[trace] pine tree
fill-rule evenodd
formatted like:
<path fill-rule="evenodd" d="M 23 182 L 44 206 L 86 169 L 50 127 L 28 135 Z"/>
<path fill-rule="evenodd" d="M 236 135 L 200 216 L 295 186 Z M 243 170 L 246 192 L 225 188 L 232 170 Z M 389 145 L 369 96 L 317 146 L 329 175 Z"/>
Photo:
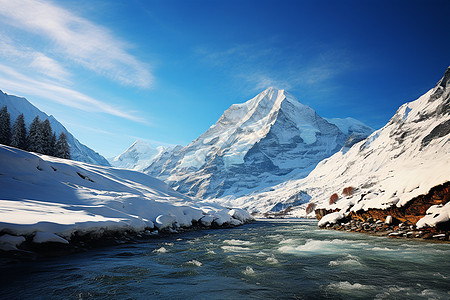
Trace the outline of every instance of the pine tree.
<path fill-rule="evenodd" d="M 5 105 L 0 111 L 0 144 L 9 145 L 10 145 L 11 141 L 11 132 L 10 115 L 7 110 L 7 106 Z"/>
<path fill-rule="evenodd" d="M 70 154 L 70 150 L 69 146 L 67 142 L 66 134 L 63 131 L 59 136 L 59 137 L 56 143 L 55 152 L 55 156 L 61 158 L 69 159 L 71 158 Z"/>
<path fill-rule="evenodd" d="M 56 150 L 56 135 L 54 132 L 53 134 L 50 141 L 51 153 L 48 155 L 55 156 Z"/>
<path fill-rule="evenodd" d="M 36 116 L 32 122 L 30 126 L 29 132 L 27 137 L 28 151 L 40 153 L 44 154 L 43 153 L 43 147 L 42 130 L 41 121 L 40 121 L 38 116 Z"/>
<path fill-rule="evenodd" d="M 27 136 L 25 123 L 23 114 L 20 114 L 17 118 L 13 126 L 11 144 L 11 146 L 24 150 L 28 149 L 27 148 Z"/>
<path fill-rule="evenodd" d="M 52 130 L 51 125 L 48 119 L 45 119 L 41 124 L 41 128 L 42 148 L 42 152 L 40 153 L 47 155 L 52 155 L 54 151 L 54 147 L 51 145 L 53 134 Z"/>

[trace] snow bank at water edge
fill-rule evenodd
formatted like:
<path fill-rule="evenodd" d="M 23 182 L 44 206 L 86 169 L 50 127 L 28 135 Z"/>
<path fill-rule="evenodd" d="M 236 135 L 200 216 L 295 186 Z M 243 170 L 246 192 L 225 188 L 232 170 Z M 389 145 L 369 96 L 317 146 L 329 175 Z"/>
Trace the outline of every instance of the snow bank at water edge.
<path fill-rule="evenodd" d="M 140 172 L 94 165 L 27 152 L 0 144 L 0 250 L 15 250 L 22 242 L 41 243 L 51 242 L 55 243 L 69 243 L 74 237 L 88 234 L 100 237 L 108 231 L 129 232 L 154 232 L 161 231 L 173 232 L 196 225 L 201 226 L 230 226 L 239 225 L 254 219 L 245 211 L 240 209 L 229 209 L 216 204 L 203 201 L 196 201 L 175 191 L 163 182 Z"/>

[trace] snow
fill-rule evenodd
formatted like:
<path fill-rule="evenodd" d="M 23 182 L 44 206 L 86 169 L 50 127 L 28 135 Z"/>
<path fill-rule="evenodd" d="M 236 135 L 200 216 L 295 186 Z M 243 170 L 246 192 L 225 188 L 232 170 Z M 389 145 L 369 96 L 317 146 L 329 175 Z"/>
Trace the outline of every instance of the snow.
<path fill-rule="evenodd" d="M 244 222 L 244 221 L 252 218 L 250 214 L 245 210 L 237 208 L 236 208 L 229 210 L 228 214 L 235 219 L 239 220 Z"/>
<path fill-rule="evenodd" d="M 374 130 L 370 127 L 360 121 L 357 120 L 353 118 L 348 117 L 346 118 L 327 118 L 326 120 L 331 123 L 335 125 L 344 133 L 348 135 L 352 134 L 354 132 L 361 133 L 365 133 L 369 136 Z"/>
<path fill-rule="evenodd" d="M 53 242 L 65 244 L 69 244 L 69 242 L 65 239 L 53 233 L 47 232 L 37 232 L 34 237 L 33 240 L 34 243 L 42 243 Z"/>
<path fill-rule="evenodd" d="M 332 213 L 326 215 L 319 221 L 318 226 L 323 226 L 329 224 L 334 224 L 338 222 L 340 220 L 345 217 L 344 213 L 339 211 L 340 212 L 336 212 Z"/>
<path fill-rule="evenodd" d="M 108 159 L 109 163 L 114 167 L 123 168 L 139 171 L 143 171 L 147 167 L 156 159 L 161 156 L 165 152 L 170 150 L 173 148 L 161 146 L 155 148 L 151 146 L 146 142 L 141 140 L 137 140 L 123 153 L 113 158 Z"/>
<path fill-rule="evenodd" d="M 235 207 L 250 208 L 258 206 L 257 201 L 250 200 L 252 194 L 264 191 L 287 180 L 303 178 L 309 174 L 317 163 L 338 151 L 345 145 L 348 135 L 343 133 L 334 125 L 322 118 L 310 107 L 302 104 L 293 96 L 286 91 L 273 88 L 269 88 L 242 104 L 234 104 L 224 112 L 217 122 L 198 138 L 185 147 L 173 151 L 155 160 L 144 172 L 164 180 L 178 191 L 191 196 L 207 199 Z M 261 209 L 272 209 L 276 204 L 271 206 L 265 203 Z M 358 123 L 361 128 L 365 125 L 352 119 L 352 124 Z M 245 197 L 244 204 L 240 203 L 241 197 Z"/>
<path fill-rule="evenodd" d="M 173 224 L 176 223 L 177 218 L 173 215 L 159 215 L 156 219 L 155 224 L 158 229 L 166 229 L 164 228 L 172 227 Z"/>
<path fill-rule="evenodd" d="M 414 101 L 402 105 L 388 123 L 382 128 L 371 134 L 368 138 L 357 143 L 348 149 L 340 151 L 322 161 L 304 178 L 298 179 L 294 177 L 272 187 L 233 199 L 223 199 L 223 204 L 246 208 L 250 211 L 263 213 L 270 210 L 276 205 L 288 205 L 294 199 L 298 200 L 288 215 L 294 217 L 307 217 L 306 208 L 309 202 L 317 204 L 317 208 L 334 209 L 338 208 L 346 212 L 376 208 L 383 209 L 393 206 L 403 206 L 415 197 L 428 193 L 431 188 L 444 183 L 450 180 L 450 135 L 445 124 L 450 122 L 449 102 L 450 84 L 442 85 L 438 85 Z M 350 198 L 342 197 L 333 205 L 328 204 L 330 196 L 335 193 L 342 196 L 342 190 L 349 186 L 354 187 L 354 194 Z"/>
<path fill-rule="evenodd" d="M 17 246 L 18 246 L 26 240 L 23 236 L 14 236 L 7 234 L 3 234 L 5 235 L 0 236 L 0 250 L 6 251 L 17 250 Z"/>
<path fill-rule="evenodd" d="M 37 115 L 41 121 L 49 119 L 53 131 L 58 137 L 60 133 L 65 132 L 71 153 L 71 158 L 78 161 L 101 165 L 109 166 L 108 161 L 102 156 L 93 150 L 82 144 L 58 121 L 51 115 L 49 116 L 36 107 L 25 98 L 15 96 L 4 93 L 0 89 L 0 107 L 6 105 L 11 118 L 12 126 L 18 116 L 23 112 L 25 123 L 28 129 L 31 123 Z"/>
<path fill-rule="evenodd" d="M 210 221 L 205 223 L 211 225 L 213 221 L 219 226 L 225 224 L 239 225 L 252 219 L 251 216 L 239 210 L 233 211 L 217 204 L 192 199 L 175 191 L 163 182 L 140 172 L 103 166 L 93 165 L 26 152 L 12 147 L 0 145 L 0 228 L 0 232 L 7 233 L 0 236 L 2 248 L 15 249 L 15 242 L 23 242 L 23 236 L 32 236 L 35 243 L 50 242 L 70 242 L 71 237 L 78 233 L 101 232 L 105 230 L 128 230 L 139 231 L 152 230 L 155 226 L 159 229 L 175 230 L 180 227 L 188 227 L 203 218 Z M 17 237 L 12 242 L 10 236 Z"/>
<path fill-rule="evenodd" d="M 432 227 L 436 227 L 436 225 L 440 223 L 449 221 L 450 219 L 450 202 L 446 203 L 448 204 L 442 205 L 436 205 L 432 206 L 427 210 L 426 215 L 417 222 L 416 226 L 419 228 L 428 227 L 426 226 Z"/>

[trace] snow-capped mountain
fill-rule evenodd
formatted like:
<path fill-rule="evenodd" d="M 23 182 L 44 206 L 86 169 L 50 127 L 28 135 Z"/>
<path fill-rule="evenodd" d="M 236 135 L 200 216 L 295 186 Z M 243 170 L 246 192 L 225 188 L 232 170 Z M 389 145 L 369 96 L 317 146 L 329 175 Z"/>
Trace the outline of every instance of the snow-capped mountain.
<path fill-rule="evenodd" d="M 330 123 L 335 125 L 344 133 L 348 135 L 354 134 L 363 135 L 369 136 L 374 130 L 370 127 L 363 123 L 353 118 L 348 117 L 346 118 L 327 118 L 326 120 Z"/>
<path fill-rule="evenodd" d="M 6 105 L 11 118 L 11 127 L 19 114 L 23 113 L 25 122 L 27 129 L 35 117 L 38 116 L 41 121 L 47 119 L 49 120 L 53 131 L 58 136 L 61 132 L 65 132 L 71 153 L 71 157 L 73 160 L 95 164 L 100 165 L 109 166 L 108 161 L 102 156 L 93 150 L 82 144 L 58 121 L 51 115 L 49 116 L 40 110 L 32 104 L 25 98 L 15 96 L 4 93 L 0 90 L 0 107 Z"/>
<path fill-rule="evenodd" d="M 316 203 L 318 208 L 335 209 L 354 211 L 372 209 L 384 209 L 392 206 L 401 207 L 415 197 L 425 194 L 433 187 L 444 183 L 450 180 L 450 66 L 436 86 L 416 100 L 402 105 L 386 125 L 350 148 L 339 152 L 319 163 L 315 169 L 304 179 L 294 180 L 278 185 L 270 191 L 239 198 L 224 204 L 248 208 L 251 211 L 265 212 L 277 205 L 286 207 L 293 206 L 292 199 L 301 199 Z M 304 217 L 307 203 L 291 210 L 290 214 Z M 350 186 L 355 189 L 352 197 L 342 196 L 343 189 Z M 330 196 L 336 192 L 340 197 L 335 204 L 330 204 Z"/>
<path fill-rule="evenodd" d="M 269 88 L 252 99 L 242 104 L 235 104 L 225 111 L 218 121 L 203 134 L 184 148 L 175 149 L 170 153 L 155 160 L 144 172 L 163 179 L 180 192 L 193 196 L 212 198 L 243 195 L 278 184 L 288 179 L 305 177 L 315 166 L 318 162 L 340 150 L 346 142 L 348 134 L 344 133 L 335 125 L 321 117 L 311 108 L 300 103 L 294 96 L 283 90 Z"/>
<path fill-rule="evenodd" d="M 114 167 L 123 168 L 139 171 L 141 171 L 150 165 L 154 160 L 162 155 L 172 149 L 169 147 L 160 146 L 155 148 L 151 146 L 146 142 L 141 140 L 137 140 L 123 153 L 113 158 L 108 159 L 109 163 Z"/>

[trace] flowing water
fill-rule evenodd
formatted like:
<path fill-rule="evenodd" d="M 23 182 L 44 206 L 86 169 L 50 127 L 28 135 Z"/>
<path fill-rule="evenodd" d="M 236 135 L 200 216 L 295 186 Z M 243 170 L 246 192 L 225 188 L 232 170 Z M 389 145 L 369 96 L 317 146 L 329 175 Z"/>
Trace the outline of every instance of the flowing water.
<path fill-rule="evenodd" d="M 7 299 L 228 299 L 450 299 L 450 244 L 437 244 L 370 236 L 361 234 L 317 229 L 317 221 L 305 220 L 265 220 L 232 229 L 208 230 L 178 234 L 157 238 L 144 243 L 115 246 L 55 259 L 30 263 L 23 263 L 0 267 L 2 279 L 0 285 L 0 298 Z"/>

